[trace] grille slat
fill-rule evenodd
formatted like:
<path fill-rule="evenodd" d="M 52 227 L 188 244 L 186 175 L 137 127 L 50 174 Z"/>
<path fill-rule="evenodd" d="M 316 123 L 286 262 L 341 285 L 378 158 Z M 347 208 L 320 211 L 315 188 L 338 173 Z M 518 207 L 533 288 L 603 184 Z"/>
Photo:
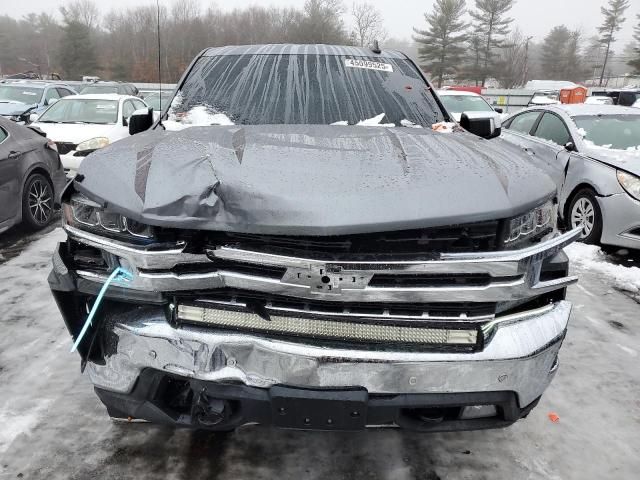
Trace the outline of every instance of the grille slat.
<path fill-rule="evenodd" d="M 357 261 L 369 259 L 374 255 L 377 259 L 392 258 L 410 258 L 414 260 L 427 260 L 441 253 L 451 253 L 493 251 L 499 249 L 500 244 L 499 239 L 500 221 L 492 221 L 479 223 L 390 232 L 318 237 L 304 236 L 263 235 L 217 232 L 208 235 L 206 242 L 210 247 L 223 245 L 235 248 L 282 255 L 307 257 L 315 255 L 328 256 L 336 260 L 344 260 Z"/>

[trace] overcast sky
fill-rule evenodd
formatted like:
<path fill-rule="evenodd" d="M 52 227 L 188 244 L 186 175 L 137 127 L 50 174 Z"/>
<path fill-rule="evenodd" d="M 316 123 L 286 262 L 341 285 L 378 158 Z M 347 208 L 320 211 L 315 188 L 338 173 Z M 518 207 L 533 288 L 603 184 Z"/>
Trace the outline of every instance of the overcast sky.
<path fill-rule="evenodd" d="M 571 28 L 581 28 L 586 36 L 592 35 L 601 21 L 600 7 L 607 0 L 517 0 L 516 5 L 512 11 L 512 16 L 525 35 L 533 35 L 538 41 L 555 25 L 564 24 Z M 368 0 L 383 12 L 387 28 L 393 38 L 410 38 L 413 26 L 424 27 L 423 15 L 426 10 L 430 10 L 434 2 L 430 0 Z M 44 10 L 54 13 L 66 0 L 21 0 L 17 1 L 1 0 L 3 6 L 0 13 L 18 17 L 31 12 L 39 12 Z M 204 9 L 213 2 L 224 8 L 242 7 L 252 5 L 302 6 L 305 0 L 219 0 L 215 2 L 211 0 L 200 0 Z M 631 0 L 624 29 L 619 36 L 621 45 L 632 40 L 633 26 L 637 21 L 636 15 L 640 13 L 640 0 Z M 141 5 L 155 4 L 155 0 L 108 0 L 96 2 L 104 9 Z M 170 5 L 173 0 L 160 0 L 163 5 Z M 352 0 L 344 0 L 345 5 L 351 5 Z M 468 5 L 472 4 L 473 0 L 467 0 Z"/>

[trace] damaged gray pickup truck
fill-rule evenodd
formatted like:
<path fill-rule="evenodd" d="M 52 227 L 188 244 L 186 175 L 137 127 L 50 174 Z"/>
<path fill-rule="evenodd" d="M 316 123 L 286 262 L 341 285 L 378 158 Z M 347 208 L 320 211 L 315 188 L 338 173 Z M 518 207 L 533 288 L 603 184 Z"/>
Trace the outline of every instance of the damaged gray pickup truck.
<path fill-rule="evenodd" d="M 394 426 L 423 431 L 480 429 L 506 426 L 529 414 L 558 369 L 558 353 L 567 329 L 571 306 L 565 299 L 566 287 L 577 280 L 568 274 L 568 261 L 562 249 L 579 235 L 579 230 L 562 234 L 556 230 L 556 187 L 549 177 L 529 163 L 520 150 L 498 138 L 485 139 L 499 133 L 492 121 L 465 116 L 455 125 L 417 66 L 401 53 L 349 47 L 274 45 L 214 48 L 201 52 L 178 84 L 172 104 L 154 124 L 151 111 L 137 111 L 127 122 L 135 135 L 89 155 L 63 197 L 64 227 L 69 238 L 55 252 L 49 283 L 96 392 L 112 417 L 139 419 L 178 426 L 228 431 L 251 422 L 295 429 L 354 430 L 376 426 Z"/>

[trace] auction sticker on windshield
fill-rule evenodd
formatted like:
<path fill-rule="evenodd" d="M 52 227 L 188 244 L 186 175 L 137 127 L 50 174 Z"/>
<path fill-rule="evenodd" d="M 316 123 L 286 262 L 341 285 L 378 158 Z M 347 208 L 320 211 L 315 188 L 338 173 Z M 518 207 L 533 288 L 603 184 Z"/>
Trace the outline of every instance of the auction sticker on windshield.
<path fill-rule="evenodd" d="M 366 60 L 350 59 L 346 59 L 345 62 L 346 67 L 367 69 L 381 71 L 389 72 L 393 72 L 393 68 L 390 64 L 371 61 Z"/>

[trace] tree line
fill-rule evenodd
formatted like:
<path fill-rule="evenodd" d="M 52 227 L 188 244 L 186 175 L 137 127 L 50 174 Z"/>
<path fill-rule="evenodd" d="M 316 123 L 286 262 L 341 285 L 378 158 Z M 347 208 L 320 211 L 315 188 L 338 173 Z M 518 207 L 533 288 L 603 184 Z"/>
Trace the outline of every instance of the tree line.
<path fill-rule="evenodd" d="M 164 82 L 175 82 L 192 59 L 204 48 L 213 46 L 264 43 L 325 43 L 367 46 L 378 40 L 385 46 L 413 50 L 413 45 L 388 39 L 381 12 L 370 2 L 358 0 L 348 6 L 344 0 L 306 0 L 301 8 L 261 6 L 223 10 L 214 5 L 203 8 L 198 0 L 164 0 L 158 12 L 154 4 L 101 12 L 94 0 L 69 0 L 56 16 L 47 13 L 31 14 L 19 19 L 0 14 L 0 74 L 10 74 L 30 70 L 42 74 L 58 73 L 65 79 L 76 80 L 85 75 L 97 75 L 104 79 L 152 82 L 158 81 L 158 49 L 157 26 L 159 20 L 161 35 L 160 65 Z M 523 85 L 529 78 L 582 81 L 590 77 L 603 80 L 617 61 L 640 74 L 640 14 L 636 20 L 634 35 L 635 45 L 629 45 L 620 56 L 613 50 L 619 32 L 626 21 L 625 14 L 631 0 L 609 0 L 601 9 L 602 23 L 596 36 L 588 37 L 579 30 L 562 25 L 553 26 L 542 42 L 534 42 L 519 29 L 509 14 L 516 0 L 435 0 L 432 10 L 424 14 L 424 24 L 413 29 L 417 61 L 438 86 L 455 82 L 485 85 L 489 82 L 508 88 Z"/>
<path fill-rule="evenodd" d="M 602 22 L 597 36 L 587 39 L 579 29 L 572 30 L 564 25 L 554 26 L 540 45 L 536 45 L 517 28 L 513 28 L 513 19 L 508 16 L 516 0 L 475 0 L 470 10 L 465 0 L 436 0 L 432 10 L 424 15 L 427 28 L 414 28 L 414 39 L 420 46 L 418 51 L 422 65 L 431 75 L 438 87 L 449 81 L 471 82 L 485 86 L 490 77 L 506 88 L 523 85 L 532 77 L 530 69 L 535 66 L 537 79 L 582 81 L 589 77 L 592 69 L 596 69 L 602 86 L 609 70 L 613 53 L 612 47 L 626 19 L 625 14 L 629 6 L 629 0 L 610 0 L 601 9 Z M 640 74 L 640 14 L 635 29 L 635 46 L 627 47 L 628 55 L 627 65 Z"/>
<path fill-rule="evenodd" d="M 348 9 L 342 0 L 306 0 L 302 8 L 286 8 L 255 6 L 224 11 L 214 5 L 202 9 L 199 0 L 182 0 L 164 1 L 159 10 L 153 5 L 131 7 L 102 13 L 93 0 L 71 0 L 61 8 L 59 18 L 48 13 L 31 14 L 17 20 L 6 15 L 0 16 L 0 74 L 11 74 L 28 70 L 44 74 L 57 73 L 67 79 L 76 80 L 85 75 L 96 75 L 106 79 L 145 82 L 156 82 L 158 78 L 158 49 L 157 26 L 159 20 L 161 47 L 160 63 L 164 81 L 176 81 L 190 62 L 202 49 L 213 46 L 266 43 L 318 43 L 356 45 L 369 45 L 376 39 L 383 41 L 386 35 L 380 12 L 367 2 L 356 2 Z M 347 28 L 345 18 L 354 26 L 350 32 Z"/>

